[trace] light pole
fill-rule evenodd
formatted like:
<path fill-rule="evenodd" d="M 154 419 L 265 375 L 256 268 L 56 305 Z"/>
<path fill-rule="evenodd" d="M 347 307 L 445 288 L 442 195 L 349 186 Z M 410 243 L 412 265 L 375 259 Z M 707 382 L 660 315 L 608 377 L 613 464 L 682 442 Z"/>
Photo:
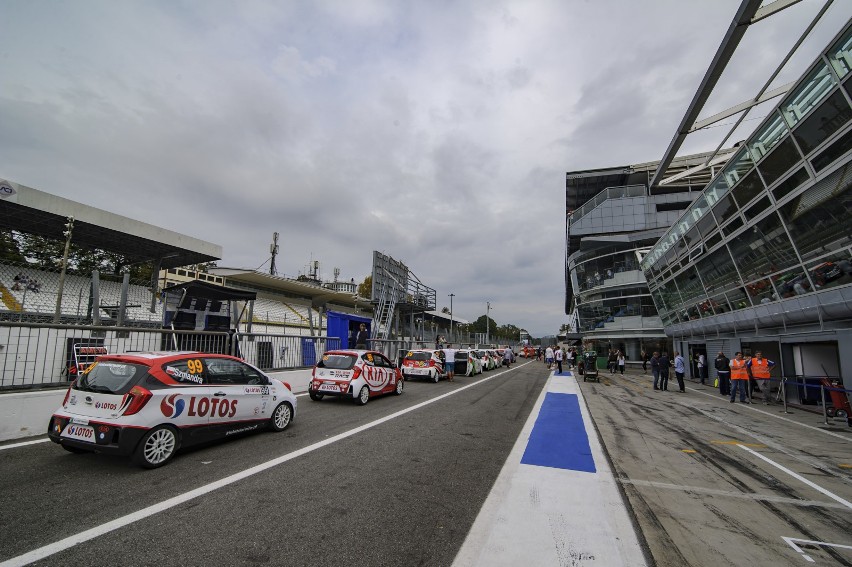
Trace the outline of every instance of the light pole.
<path fill-rule="evenodd" d="M 450 336 L 449 339 L 451 343 L 453 339 L 453 298 L 456 294 L 452 293 L 447 295 L 450 297 L 450 325 L 449 334 Z"/>
<path fill-rule="evenodd" d="M 63 233 L 66 239 L 61 267 L 54 318 L 54 323 L 60 323 L 62 300 L 63 293 L 71 241 L 74 224 L 74 216 L 69 216 L 65 225 L 65 230 Z"/>
<path fill-rule="evenodd" d="M 486 302 L 487 307 L 486 320 L 486 343 L 490 345 L 490 302 Z"/>

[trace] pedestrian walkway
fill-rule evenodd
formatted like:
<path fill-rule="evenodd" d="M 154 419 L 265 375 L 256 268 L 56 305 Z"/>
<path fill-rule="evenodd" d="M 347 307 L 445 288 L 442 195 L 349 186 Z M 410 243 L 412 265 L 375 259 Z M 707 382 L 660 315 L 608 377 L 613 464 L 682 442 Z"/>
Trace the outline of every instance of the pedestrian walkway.
<path fill-rule="evenodd" d="M 532 565 L 545 567 L 596 565 L 637 567 L 646 565 L 642 548 L 613 474 L 601 448 L 581 391 L 573 374 L 566 370 L 560 374 L 552 373 L 475 522 L 454 562 L 455 567 L 482 567 Z"/>

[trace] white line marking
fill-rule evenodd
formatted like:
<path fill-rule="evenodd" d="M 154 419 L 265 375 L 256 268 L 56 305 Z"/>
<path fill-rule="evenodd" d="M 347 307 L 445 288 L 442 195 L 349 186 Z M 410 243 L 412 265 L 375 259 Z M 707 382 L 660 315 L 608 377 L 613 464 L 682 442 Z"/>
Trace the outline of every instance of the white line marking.
<path fill-rule="evenodd" d="M 0 446 L 0 450 L 4 450 L 14 448 L 35 444 L 42 443 L 49 441 L 49 437 L 44 439 L 41 439 L 23 442 Z"/>
<path fill-rule="evenodd" d="M 811 540 L 805 540 L 797 538 L 785 537 L 781 538 L 796 551 L 802 554 L 806 560 L 813 563 L 814 561 L 810 556 L 806 555 L 804 551 L 794 542 L 819 546 L 826 546 L 852 550 L 852 546 Z"/>
<path fill-rule="evenodd" d="M 830 502 L 826 502 L 810 500 L 803 500 L 794 498 L 729 491 L 696 486 L 685 486 L 653 481 L 635 480 L 620 478 L 617 481 L 622 484 L 626 484 L 694 493 L 756 501 L 764 501 L 806 507 L 818 507 L 834 509 L 845 509 L 843 505 Z"/>
<path fill-rule="evenodd" d="M 741 449 L 745 450 L 802 482 L 829 497 L 839 502 L 852 510 L 852 503 L 823 488 L 780 464 L 775 462 L 761 454 L 743 445 L 739 444 L 738 445 Z"/>
<path fill-rule="evenodd" d="M 800 423 L 796 421 L 759 409 L 752 404 L 739 404 L 751 410 L 773 418 L 781 420 L 802 427 L 848 441 L 852 440 L 851 436 L 828 431 L 824 429 Z M 692 387 L 686 387 L 690 390 L 699 394 L 718 400 L 720 395 L 709 394 Z M 631 380 L 631 382 L 636 382 L 635 380 Z"/>
<path fill-rule="evenodd" d="M 128 525 L 224 487 L 321 448 L 352 436 L 468 389 L 486 383 L 492 379 L 519 368 L 517 367 L 486 378 L 402 410 L 290 453 L 252 467 L 214 482 L 147 507 L 140 510 L 23 554 L 0 563 L 0 567 L 16 567 L 26 565 Z"/>

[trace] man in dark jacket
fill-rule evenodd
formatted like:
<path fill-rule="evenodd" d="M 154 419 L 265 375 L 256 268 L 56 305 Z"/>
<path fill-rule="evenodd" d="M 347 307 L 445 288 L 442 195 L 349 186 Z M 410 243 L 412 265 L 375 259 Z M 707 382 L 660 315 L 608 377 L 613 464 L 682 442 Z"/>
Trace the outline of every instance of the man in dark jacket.
<path fill-rule="evenodd" d="M 658 352 L 653 352 L 650 362 L 651 369 L 654 380 L 653 381 L 653 386 L 654 390 L 658 390 L 658 382 L 660 375 L 659 355 Z"/>
<path fill-rule="evenodd" d="M 721 350 L 715 360 L 715 366 L 719 383 L 720 394 L 727 396 L 730 395 L 730 361 Z"/>
<path fill-rule="evenodd" d="M 666 351 L 663 351 L 659 359 L 660 379 L 661 377 L 660 390 L 667 390 L 668 381 L 669 375 L 669 370 L 671 366 L 670 360 Z"/>

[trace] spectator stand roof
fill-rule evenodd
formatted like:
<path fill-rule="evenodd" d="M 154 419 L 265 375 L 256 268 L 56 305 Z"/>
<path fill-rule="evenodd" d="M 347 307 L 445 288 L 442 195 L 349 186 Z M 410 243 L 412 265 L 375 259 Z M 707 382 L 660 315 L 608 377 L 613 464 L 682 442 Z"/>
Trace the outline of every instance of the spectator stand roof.
<path fill-rule="evenodd" d="M 80 203 L 46 193 L 26 186 L 0 179 L 0 228 L 64 241 L 63 232 L 69 216 L 74 218 L 72 242 L 78 246 L 104 250 L 124 255 L 131 263 L 158 262 L 161 269 L 197 264 L 221 259 L 222 251 L 221 246 Z"/>

